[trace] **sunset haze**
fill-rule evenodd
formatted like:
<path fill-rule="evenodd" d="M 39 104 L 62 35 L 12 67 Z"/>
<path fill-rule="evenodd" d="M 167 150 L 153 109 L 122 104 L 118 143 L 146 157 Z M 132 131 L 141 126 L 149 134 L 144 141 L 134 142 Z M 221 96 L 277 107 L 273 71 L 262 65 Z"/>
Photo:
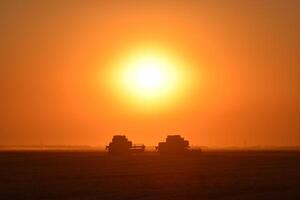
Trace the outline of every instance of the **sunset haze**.
<path fill-rule="evenodd" d="M 142 143 L 148 146 L 154 146 L 170 134 L 180 134 L 190 141 L 191 146 L 225 147 L 270 146 L 300 146 L 300 7 L 300 1 L 284 0 L 240 1 L 236 0 L 224 1 L 220 0 L 206 1 L 137 1 L 27 1 L 0 1 L 0 145 L 87 145 L 104 147 L 111 139 L 113 135 L 123 134 L 136 143 Z"/>

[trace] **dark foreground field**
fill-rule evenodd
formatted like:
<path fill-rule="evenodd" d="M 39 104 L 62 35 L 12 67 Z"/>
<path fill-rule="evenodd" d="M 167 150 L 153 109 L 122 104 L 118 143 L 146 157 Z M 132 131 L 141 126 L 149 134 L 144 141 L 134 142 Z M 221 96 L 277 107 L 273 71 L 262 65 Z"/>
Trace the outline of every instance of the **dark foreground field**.
<path fill-rule="evenodd" d="M 0 199 L 124 199 L 172 199 L 239 199 L 244 200 L 251 199 L 300 199 L 300 152 L 204 152 L 200 155 L 180 157 L 165 157 L 154 154 L 149 154 L 126 157 L 111 157 L 102 152 L 1 152 L 0 157 Z"/>

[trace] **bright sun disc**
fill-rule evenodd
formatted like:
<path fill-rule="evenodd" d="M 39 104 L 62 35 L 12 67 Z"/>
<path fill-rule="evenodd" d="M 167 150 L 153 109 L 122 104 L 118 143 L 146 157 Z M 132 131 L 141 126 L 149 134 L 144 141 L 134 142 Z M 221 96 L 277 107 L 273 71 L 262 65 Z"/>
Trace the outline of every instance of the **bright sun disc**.
<path fill-rule="evenodd" d="M 172 87 L 176 87 L 176 76 L 175 69 L 172 69 L 172 64 L 168 60 L 157 55 L 150 55 L 144 54 L 146 55 L 141 55 L 137 57 L 130 59 L 121 75 L 122 83 L 127 91 L 136 96 L 149 99 L 150 98 L 167 95 L 172 89 Z"/>

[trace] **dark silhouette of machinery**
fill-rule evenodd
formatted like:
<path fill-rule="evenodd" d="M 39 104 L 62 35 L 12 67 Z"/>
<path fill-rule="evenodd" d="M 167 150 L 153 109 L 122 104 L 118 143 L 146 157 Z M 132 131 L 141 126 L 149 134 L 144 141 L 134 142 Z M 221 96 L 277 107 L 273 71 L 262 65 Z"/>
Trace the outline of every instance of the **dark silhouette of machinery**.
<path fill-rule="evenodd" d="M 145 145 L 133 145 L 132 142 L 127 139 L 125 135 L 115 135 L 114 137 L 113 135 L 112 143 L 111 141 L 107 147 L 106 145 L 106 151 L 107 149 L 110 154 L 120 155 L 124 155 L 132 153 L 143 153 L 145 150 Z"/>
<path fill-rule="evenodd" d="M 166 142 L 160 142 L 156 148 L 157 151 L 162 154 L 181 154 L 189 151 L 189 141 L 185 140 L 184 139 L 184 138 L 179 135 L 168 135 L 166 139 Z"/>

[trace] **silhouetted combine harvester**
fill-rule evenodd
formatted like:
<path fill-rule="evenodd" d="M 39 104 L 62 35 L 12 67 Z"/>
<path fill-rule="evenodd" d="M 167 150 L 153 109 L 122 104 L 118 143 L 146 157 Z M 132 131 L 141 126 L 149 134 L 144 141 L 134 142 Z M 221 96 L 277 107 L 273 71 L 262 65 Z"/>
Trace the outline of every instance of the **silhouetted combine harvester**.
<path fill-rule="evenodd" d="M 113 135 L 112 143 L 111 141 L 107 147 L 106 145 L 106 151 L 107 149 L 109 153 L 115 155 L 127 155 L 133 153 L 143 153 L 145 150 L 145 145 L 142 144 L 140 145 L 137 144 L 133 145 L 132 142 L 127 139 L 125 135 L 115 135 L 114 137 Z"/>
<path fill-rule="evenodd" d="M 198 153 L 202 151 L 200 150 L 191 150 L 189 146 L 189 142 L 188 140 L 184 140 L 184 138 L 179 135 L 168 135 L 166 139 L 166 142 L 160 142 L 156 148 L 156 149 L 160 154 L 169 155 L 176 155 L 189 153 Z"/>

